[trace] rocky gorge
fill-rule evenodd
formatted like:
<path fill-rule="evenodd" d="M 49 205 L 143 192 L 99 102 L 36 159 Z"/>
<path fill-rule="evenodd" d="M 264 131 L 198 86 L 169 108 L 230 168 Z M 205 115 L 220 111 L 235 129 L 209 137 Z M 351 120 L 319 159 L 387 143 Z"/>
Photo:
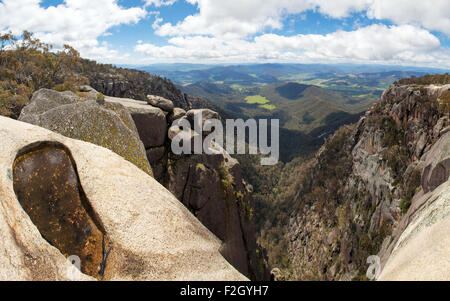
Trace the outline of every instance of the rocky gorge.
<path fill-rule="evenodd" d="M 17 120 L 0 116 L 0 227 L 4 233 L 0 248 L 0 280 L 268 280 L 273 277 L 277 280 L 367 280 L 368 257 L 375 255 L 380 261 L 377 280 L 448 280 L 450 267 L 448 260 L 449 199 L 450 85 L 418 84 L 395 85 L 384 92 L 381 98 L 356 124 L 344 126 L 331 136 L 312 158 L 285 172 L 289 185 L 281 181 L 272 197 L 274 212 L 282 208 L 279 221 L 288 220 L 282 233 L 287 259 L 282 266 L 269 266 L 266 246 L 261 247 L 254 217 L 259 215 L 244 168 L 237 159 L 224 152 L 196 155 L 177 155 L 171 151 L 171 142 L 180 130 L 174 121 L 181 119 L 193 124 L 195 114 L 218 119 L 222 117 L 212 106 L 182 93 L 167 80 L 123 69 L 112 72 L 85 73 L 91 85 L 82 85 L 75 91 L 58 91 L 46 88 L 37 90 L 21 109 Z M 80 258 L 80 270 L 72 268 L 72 258 Z M 201 134 L 191 131 L 190 140 Z"/>
<path fill-rule="evenodd" d="M 366 279 L 366 272 L 369 266 L 367 259 L 371 256 L 378 256 L 380 262 L 381 280 L 449 280 L 448 235 L 443 233 L 448 231 L 450 190 L 448 179 L 450 167 L 450 134 L 449 119 L 450 85 L 417 85 L 412 84 L 395 86 L 386 90 L 381 98 L 361 119 L 357 124 L 343 127 L 330 138 L 312 160 L 302 166 L 295 175 L 299 178 L 293 185 L 292 193 L 287 197 L 295 209 L 289 216 L 288 235 L 290 269 L 276 270 L 278 279 L 352 280 Z"/>

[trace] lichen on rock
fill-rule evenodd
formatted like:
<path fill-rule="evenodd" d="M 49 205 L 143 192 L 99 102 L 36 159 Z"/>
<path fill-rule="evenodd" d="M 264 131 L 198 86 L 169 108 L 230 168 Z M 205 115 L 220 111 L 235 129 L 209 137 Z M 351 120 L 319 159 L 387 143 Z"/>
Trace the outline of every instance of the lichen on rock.
<path fill-rule="evenodd" d="M 100 106 L 93 101 L 84 101 L 73 95 L 43 89 L 36 92 L 30 105 L 24 108 L 19 120 L 37 125 L 71 138 L 89 142 L 109 149 L 131 162 L 149 174 L 153 176 L 152 170 L 146 156 L 145 149 L 140 139 L 133 121 L 128 111 L 119 104 L 108 104 L 104 106 Z M 51 102 L 51 106 L 47 104 Z"/>

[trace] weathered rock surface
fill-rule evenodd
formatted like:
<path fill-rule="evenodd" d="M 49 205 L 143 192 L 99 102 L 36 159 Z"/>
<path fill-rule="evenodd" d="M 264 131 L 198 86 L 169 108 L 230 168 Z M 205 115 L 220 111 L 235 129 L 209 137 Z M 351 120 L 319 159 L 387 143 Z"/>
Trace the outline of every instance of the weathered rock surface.
<path fill-rule="evenodd" d="M 379 253 L 384 268 L 380 280 L 448 280 L 450 276 L 449 270 L 450 260 L 443 254 L 449 254 L 449 237 L 442 231 L 450 218 L 450 183 L 448 177 L 449 167 L 444 168 L 445 172 L 441 173 L 442 164 L 449 157 L 450 133 L 447 133 L 438 140 L 422 158 L 418 166 L 423 168 L 421 190 L 413 197 L 411 206 L 405 216 L 401 219 L 391 235 L 385 241 L 385 246 Z M 435 182 L 428 176 L 437 168 Z M 442 176 L 447 172 L 447 177 Z"/>
<path fill-rule="evenodd" d="M 110 97 L 105 97 L 106 104 L 119 104 L 124 106 L 132 116 L 135 125 L 146 150 L 147 158 L 153 170 L 154 176 L 159 182 L 165 174 L 167 169 L 167 126 L 166 114 L 161 109 L 149 105 L 147 102 L 130 99 Z"/>
<path fill-rule="evenodd" d="M 174 155 L 169 156 L 167 187 L 192 213 L 223 242 L 221 253 L 228 261 L 242 273 L 253 279 L 267 279 L 268 274 L 260 258 L 256 254 L 257 247 L 255 239 L 255 231 L 253 217 L 253 205 L 251 196 L 247 190 L 243 181 L 238 162 L 228 156 L 218 155 L 196 155 L 179 157 Z"/>
<path fill-rule="evenodd" d="M 132 113 L 132 116 L 138 130 L 141 139 L 146 149 L 150 148 L 155 147 L 163 146 L 166 140 L 167 132 L 167 125 L 165 116 L 160 109 L 149 108 L 144 111 L 144 109 L 138 113 L 136 112 Z"/>
<path fill-rule="evenodd" d="M 140 139 L 134 122 L 127 110 L 121 104 L 110 104 L 101 106 L 92 101 L 86 101 L 70 92 L 64 92 L 62 93 L 50 90 L 42 89 L 34 93 L 31 103 L 22 110 L 19 120 L 40 126 L 68 137 L 85 141 L 110 149 L 120 155 L 151 175 L 152 171 L 146 156 L 145 148 Z"/>
<path fill-rule="evenodd" d="M 37 120 L 39 115 L 45 113 L 50 110 L 58 107 L 62 105 L 65 105 L 84 102 L 83 100 L 72 92 L 58 92 L 54 90 L 46 89 L 41 89 L 33 94 L 30 104 L 23 108 L 21 114 L 21 118 L 29 120 Z"/>
<path fill-rule="evenodd" d="M 140 137 L 146 150 L 152 148 L 164 146 L 167 135 L 167 125 L 166 116 L 161 109 L 149 105 L 145 102 L 131 99 L 127 99 L 110 97 L 106 97 L 105 99 L 107 103 L 117 103 L 123 105 L 130 113 L 133 119 Z M 153 159 L 149 158 L 149 160 L 154 161 Z"/>
<path fill-rule="evenodd" d="M 174 117 L 186 118 L 186 111 L 176 108 L 165 117 L 161 109 L 139 101 L 106 97 L 106 103 L 120 103 L 130 111 L 147 152 L 147 157 L 153 169 L 155 178 L 166 187 L 197 216 L 203 224 L 223 241 L 222 254 L 242 273 L 253 279 L 268 279 L 268 274 L 262 258 L 257 256 L 257 249 L 254 222 L 250 217 L 252 208 L 252 200 L 243 183 L 238 162 L 220 151 L 218 155 L 178 156 L 172 154 L 170 144 L 172 139 L 181 132 L 178 126 L 171 126 L 170 120 Z M 206 118 L 219 118 L 218 114 L 210 110 L 191 111 L 191 117 L 196 111 Z M 192 130 L 187 134 L 191 142 L 191 148 L 193 151 L 194 138 L 200 135 Z M 228 180 L 229 187 L 225 189 L 222 182 L 224 174 L 232 174 L 231 179 Z"/>
<path fill-rule="evenodd" d="M 450 133 L 446 133 L 433 147 L 422 159 L 423 163 L 425 167 L 422 174 L 422 187 L 425 193 L 432 191 L 443 183 L 447 181 L 449 177 L 450 165 Z"/>
<path fill-rule="evenodd" d="M 147 95 L 147 100 L 150 105 L 161 109 L 165 111 L 166 112 L 171 112 L 174 110 L 174 106 L 173 102 L 160 96 L 152 95 Z"/>
<path fill-rule="evenodd" d="M 88 99 L 97 101 L 97 99 L 100 93 L 90 86 L 86 85 L 80 86 L 79 93 L 80 91 L 82 96 Z"/>
<path fill-rule="evenodd" d="M 220 120 L 220 117 L 218 113 L 209 109 L 193 109 L 195 110 L 191 110 L 186 113 L 186 118 L 190 123 L 192 128 L 194 129 L 195 124 L 194 123 L 195 117 L 196 115 L 200 117 L 201 117 L 202 122 L 201 127 L 203 128 L 205 121 L 211 119 L 216 119 Z"/>
<path fill-rule="evenodd" d="M 450 281 L 450 236 L 448 232 L 450 228 L 450 182 L 447 181 L 437 188 L 432 191 L 413 200 L 413 206 L 400 224 L 399 230 L 398 228 L 393 237 L 398 236 L 388 249 L 387 254 L 382 254 L 388 259 L 378 280 L 385 281 L 418 281 Z"/>
<path fill-rule="evenodd" d="M 129 111 L 134 112 L 139 112 L 139 110 L 154 108 L 150 106 L 145 101 L 141 101 L 127 98 L 119 98 L 115 97 L 105 96 L 105 101 L 112 103 L 115 103 L 120 104 L 127 108 Z"/>
<path fill-rule="evenodd" d="M 33 125 L 0 117 L 0 227 L 2 234 L 0 248 L 0 280 L 90 280 L 94 279 L 73 269 L 65 256 L 79 252 L 68 243 L 63 247 L 57 244 L 51 245 L 52 237 L 60 238 L 85 228 L 86 223 L 77 223 L 79 217 L 94 221 L 101 226 L 90 225 L 91 229 L 96 228 L 107 237 L 107 249 L 111 248 L 102 279 L 109 280 L 246 280 L 244 276 L 236 271 L 218 252 L 223 243 L 208 230 L 167 190 L 137 167 L 110 151 L 92 144 L 68 138 Z M 38 186 L 47 184 L 41 179 L 25 174 L 36 170 L 44 177 L 62 173 L 68 177 L 66 181 L 55 182 L 53 188 L 55 193 L 49 200 L 45 200 L 46 190 L 35 191 L 41 198 L 28 200 L 26 195 Z M 67 215 L 63 221 L 49 219 L 48 223 L 32 214 L 45 210 L 46 206 L 55 212 L 64 206 Z M 88 206 L 77 198 L 77 189 L 83 189 Z M 63 224 L 68 230 L 52 235 Z M 95 239 L 94 250 L 98 249 L 99 234 Z M 34 202 L 43 208 L 28 207 Z M 36 166 L 29 165 L 25 160 L 32 160 Z M 74 194 L 61 194 L 66 189 Z M 73 224 L 67 223 L 74 214 Z M 46 226 L 49 232 L 43 231 Z"/>
<path fill-rule="evenodd" d="M 180 108 L 174 108 L 173 112 L 168 115 L 168 124 L 171 125 L 172 125 L 173 122 L 185 116 L 186 115 L 186 111 Z"/>

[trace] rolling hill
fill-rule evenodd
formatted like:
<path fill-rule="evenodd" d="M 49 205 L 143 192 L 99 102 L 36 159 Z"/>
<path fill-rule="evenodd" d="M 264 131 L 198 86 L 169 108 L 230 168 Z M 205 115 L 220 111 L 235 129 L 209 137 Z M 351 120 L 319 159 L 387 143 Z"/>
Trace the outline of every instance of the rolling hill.
<path fill-rule="evenodd" d="M 233 115 L 245 118 L 279 118 L 281 127 L 286 129 L 308 133 L 336 122 L 341 118 L 345 119 L 366 109 L 373 103 L 369 100 L 353 103 L 338 93 L 316 86 L 289 82 L 269 84 L 258 87 L 238 89 L 233 89 L 228 86 L 209 83 L 198 83 L 180 87 L 185 93 L 202 97 Z"/>

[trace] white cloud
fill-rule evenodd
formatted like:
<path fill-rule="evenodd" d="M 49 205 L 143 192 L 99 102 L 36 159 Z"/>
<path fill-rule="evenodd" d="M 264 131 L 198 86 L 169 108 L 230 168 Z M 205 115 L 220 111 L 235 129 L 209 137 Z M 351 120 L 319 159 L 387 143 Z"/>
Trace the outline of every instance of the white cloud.
<path fill-rule="evenodd" d="M 236 38 L 225 38 L 200 36 L 174 37 L 169 40 L 169 45 L 160 47 L 147 43 L 136 44 L 135 50 L 148 57 L 156 60 L 175 61 L 246 62 L 273 61 L 300 62 L 367 62 L 389 64 L 443 66 L 450 67 L 450 52 L 448 48 L 442 48 L 438 38 L 426 30 L 410 25 L 391 26 L 381 25 L 373 25 L 352 31 L 340 31 L 324 35 L 305 35 L 285 36 L 273 34 L 260 35 L 249 41 L 244 39 Z"/>
<path fill-rule="evenodd" d="M 370 62 L 442 66 L 449 66 L 450 50 L 441 46 L 438 38 L 429 32 L 433 30 L 450 35 L 450 0 L 436 0 L 432 2 L 417 0 L 228 0 L 182 0 L 198 7 L 198 13 L 188 16 L 175 24 L 166 22 L 157 10 L 146 11 L 150 6 L 154 8 L 172 5 L 179 0 L 144 0 L 141 7 L 123 8 L 117 0 L 65 0 L 61 5 L 42 8 L 39 0 L 1 0 L 0 5 L 0 31 L 12 30 L 16 35 L 25 30 L 32 31 L 41 40 L 59 47 L 67 43 L 78 49 L 83 56 L 104 62 L 123 63 L 138 63 L 143 60 L 234 62 L 256 61 L 295 61 Z M 375 20 L 389 20 L 395 25 L 390 27 L 380 24 L 357 29 L 349 32 L 340 31 L 324 35 L 300 35 L 288 36 L 268 34 L 272 29 L 282 29 L 285 23 L 294 15 L 304 15 L 310 9 L 334 19 L 344 18 L 356 13 L 364 15 Z M 123 24 L 133 24 L 150 15 L 154 15 L 154 22 L 148 26 L 153 28 L 155 33 L 168 39 L 165 47 L 145 42 L 145 36 L 135 38 L 142 41 L 135 46 L 135 53 L 127 58 L 109 45 L 99 43 L 99 38 L 114 34 L 113 27 Z"/>
<path fill-rule="evenodd" d="M 166 23 L 160 26 L 155 32 L 162 36 L 191 35 L 208 35 L 221 36 L 226 35 L 231 37 L 244 36 L 260 32 L 266 28 L 273 28 L 278 29 L 282 27 L 282 16 L 288 8 L 292 11 L 301 12 L 309 7 L 307 1 L 301 5 L 296 6 L 298 0 L 266 0 L 262 1 L 254 0 L 246 0 L 248 1 L 236 0 L 219 1 L 209 0 L 185 0 L 192 4 L 196 4 L 200 10 L 198 14 L 189 16 L 177 24 Z"/>
<path fill-rule="evenodd" d="M 356 12 L 367 14 L 369 18 L 389 20 L 398 25 L 409 24 L 423 27 L 430 30 L 440 31 L 450 35 L 450 0 L 435 0 L 431 1 L 415 0 L 300 0 L 229 0 L 224 1 L 208 0 L 184 0 L 199 7 L 199 13 L 188 17 L 176 24 L 164 23 L 155 31 L 162 36 L 192 35 L 237 36 L 246 36 L 258 33 L 268 28 L 275 29 L 282 28 L 284 18 L 290 14 L 296 14 L 310 10 L 315 10 L 333 18 L 342 18 Z M 148 0 L 157 3 L 161 0 Z M 176 1 L 170 0 L 170 4 Z"/>
<path fill-rule="evenodd" d="M 53 44 L 57 47 L 61 47 L 63 44 L 67 43 L 79 50 L 83 56 L 104 61 L 121 58 L 117 52 L 104 45 L 100 45 L 98 41 L 99 36 L 108 35 L 108 30 L 113 27 L 122 24 L 138 23 L 148 13 L 142 8 L 138 7 L 128 8 L 124 8 L 117 4 L 117 0 L 67 0 L 62 4 L 45 8 L 40 6 L 40 0 L 3 0 L 0 4 L 0 31 L 5 31 L 10 30 L 15 34 L 20 34 L 24 29 L 32 32 L 44 42 Z"/>
<path fill-rule="evenodd" d="M 149 6 L 154 5 L 155 7 L 168 6 L 172 5 L 178 0 L 145 0 L 146 4 L 146 6 Z"/>
<path fill-rule="evenodd" d="M 412 24 L 420 26 L 430 30 L 440 31 L 450 36 L 450 0 L 435 0 L 431 1 L 407 0 L 375 0 L 370 6 L 367 15 L 372 18 L 379 19 L 387 19 L 396 24 Z"/>
<path fill-rule="evenodd" d="M 150 43 L 141 43 L 135 46 L 135 50 L 151 59 L 174 61 L 188 61 L 237 62 L 269 60 L 307 62 L 307 61 L 358 62 L 444 66 L 450 66 L 450 49 L 442 47 L 438 38 L 428 31 L 435 30 L 450 35 L 450 0 L 436 0 L 432 3 L 420 0 L 283 0 L 229 0 L 225 1 L 205 0 L 184 0 L 198 7 L 198 13 L 188 16 L 175 24 L 165 22 L 161 16 L 156 19 L 153 28 L 156 34 L 169 38 L 167 46 L 157 46 Z M 339 31 L 325 35 L 304 35 L 288 36 L 267 34 L 268 30 L 281 29 L 289 16 L 304 13 L 311 10 L 315 11 L 334 19 L 349 17 L 355 12 L 377 20 L 389 20 L 395 25 L 390 27 L 380 24 L 361 28 L 355 23 L 357 29 L 349 32 Z"/>

